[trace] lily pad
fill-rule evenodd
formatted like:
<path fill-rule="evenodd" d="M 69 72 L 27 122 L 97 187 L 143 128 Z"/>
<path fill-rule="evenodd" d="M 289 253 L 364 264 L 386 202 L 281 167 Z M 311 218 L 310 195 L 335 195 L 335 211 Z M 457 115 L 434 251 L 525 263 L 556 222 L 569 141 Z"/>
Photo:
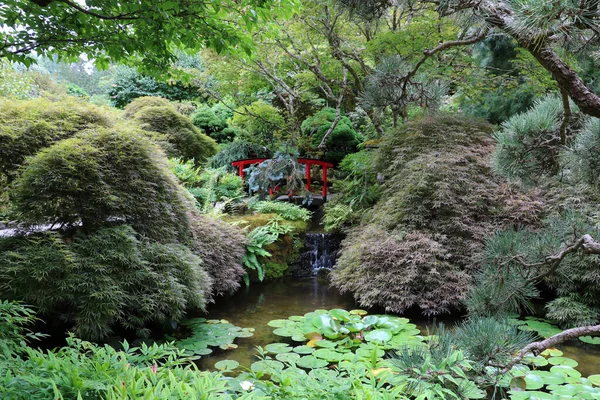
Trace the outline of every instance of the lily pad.
<path fill-rule="evenodd" d="M 343 354 L 334 351 L 329 349 L 317 349 L 313 354 L 313 356 L 332 362 L 337 362 L 339 361 L 343 358 Z"/>
<path fill-rule="evenodd" d="M 281 328 L 290 325 L 290 321 L 289 320 L 279 319 L 275 319 L 277 320 L 272 320 L 268 322 L 268 326 L 270 326 L 276 328 Z"/>
<path fill-rule="evenodd" d="M 278 361 L 290 363 L 294 363 L 298 361 L 300 359 L 300 355 L 295 353 L 280 353 L 275 356 L 275 357 Z"/>
<path fill-rule="evenodd" d="M 550 357 L 548 360 L 549 363 L 556 366 L 556 365 L 569 366 L 574 368 L 578 366 L 578 362 L 570 358 L 564 357 Z"/>
<path fill-rule="evenodd" d="M 239 366 L 239 362 L 238 362 L 234 360 L 222 360 L 215 363 L 215 368 L 221 371 L 230 371 L 235 369 Z"/>
<path fill-rule="evenodd" d="M 587 378 L 591 384 L 592 383 L 595 386 L 600 386 L 600 374 L 594 374 L 596 375 L 591 375 Z"/>
<path fill-rule="evenodd" d="M 593 337 L 591 336 L 582 336 L 584 337 L 579 337 L 579 341 L 580 340 L 585 343 L 597 345 L 600 344 L 600 336 Z"/>
<path fill-rule="evenodd" d="M 544 379 L 540 376 L 530 373 L 526 375 L 525 374 L 524 378 L 526 385 L 526 389 L 529 390 L 536 390 L 542 388 L 544 385 Z"/>
<path fill-rule="evenodd" d="M 316 350 L 314 349 L 316 348 L 305 345 L 301 345 L 303 346 L 298 346 L 293 348 L 293 350 L 295 353 L 302 354 L 310 354 Z"/>
<path fill-rule="evenodd" d="M 364 337 L 366 341 L 370 341 L 385 342 L 390 340 L 393 336 L 391 332 L 387 329 L 377 329 L 365 333 Z"/>
<path fill-rule="evenodd" d="M 296 364 L 300 367 L 305 368 L 311 369 L 318 368 L 326 367 L 329 363 L 326 361 L 322 359 L 314 357 L 315 356 L 309 355 L 311 356 L 304 356 L 297 360 Z"/>
<path fill-rule="evenodd" d="M 542 352 L 541 355 L 545 357 L 558 357 L 563 356 L 563 352 L 560 350 L 553 348 L 549 348 L 551 349 L 547 349 Z"/>
<path fill-rule="evenodd" d="M 292 351 L 292 349 L 288 344 L 284 343 L 272 343 L 267 345 L 266 344 L 265 348 L 268 352 L 276 354 L 283 353 L 287 353 Z"/>
<path fill-rule="evenodd" d="M 358 315 L 360 316 L 368 314 L 368 312 L 364 310 L 359 309 L 355 309 L 348 312 L 352 315 Z"/>
<path fill-rule="evenodd" d="M 260 372 L 264 373 L 269 374 L 276 371 L 280 371 L 284 369 L 284 364 L 279 361 L 273 360 L 263 360 L 255 362 L 251 365 L 251 370 L 255 372 Z"/>

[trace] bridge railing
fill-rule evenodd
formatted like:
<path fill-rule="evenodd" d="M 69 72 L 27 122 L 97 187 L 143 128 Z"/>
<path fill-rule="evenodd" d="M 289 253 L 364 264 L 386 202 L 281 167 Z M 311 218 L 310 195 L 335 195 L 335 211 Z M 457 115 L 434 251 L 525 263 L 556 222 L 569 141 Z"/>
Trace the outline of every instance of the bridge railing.
<path fill-rule="evenodd" d="M 322 170 L 322 189 L 321 193 L 324 201 L 326 199 L 328 191 L 327 170 L 334 167 L 333 164 L 322 160 L 307 158 L 297 158 L 297 163 L 305 165 L 305 172 L 306 188 L 310 193 L 311 187 L 311 167 L 314 165 L 320 166 Z M 266 158 L 253 158 L 251 159 L 235 160 L 230 164 L 238 169 L 238 173 L 241 178 L 244 178 L 244 171 L 248 166 L 259 164 L 269 159 Z"/>

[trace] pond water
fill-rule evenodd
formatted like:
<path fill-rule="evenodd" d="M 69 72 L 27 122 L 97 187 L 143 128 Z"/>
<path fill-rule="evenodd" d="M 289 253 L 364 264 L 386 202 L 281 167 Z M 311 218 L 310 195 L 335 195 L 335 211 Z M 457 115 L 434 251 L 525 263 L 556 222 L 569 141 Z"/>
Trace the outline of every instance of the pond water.
<path fill-rule="evenodd" d="M 255 328 L 254 336 L 247 338 L 238 338 L 235 343 L 240 347 L 234 350 L 222 351 L 216 350 L 212 355 L 203 357 L 199 361 L 199 368 L 204 369 L 213 369 L 214 363 L 224 359 L 233 359 L 248 367 L 255 361 L 255 346 L 264 346 L 270 343 L 285 341 L 285 339 L 273 334 L 267 323 L 274 319 L 285 319 L 293 315 L 302 315 L 316 309 L 327 309 L 340 308 L 350 310 L 358 307 L 350 295 L 341 295 L 337 290 L 328 287 L 328 282 L 314 278 L 291 278 L 259 284 L 254 283 L 249 287 L 240 289 L 234 296 L 219 300 L 209 308 L 207 317 L 213 319 L 224 319 L 238 326 Z M 600 373 L 600 345 L 589 345 L 578 341 L 574 341 L 560 347 L 567 357 L 573 358 L 579 362 L 578 370 L 585 376 Z M 438 322 L 443 322 L 447 325 L 453 325 L 457 319 L 428 319 L 421 317 L 408 315 L 412 322 L 426 335 L 428 327 L 434 326 Z M 382 310 L 370 310 L 375 313 L 383 313 Z"/>

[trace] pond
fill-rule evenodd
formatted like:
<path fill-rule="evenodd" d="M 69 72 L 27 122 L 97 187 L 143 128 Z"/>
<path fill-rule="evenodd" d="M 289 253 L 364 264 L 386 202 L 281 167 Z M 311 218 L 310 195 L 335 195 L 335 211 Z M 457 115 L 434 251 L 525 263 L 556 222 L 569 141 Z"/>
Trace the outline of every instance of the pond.
<path fill-rule="evenodd" d="M 351 295 L 342 295 L 335 289 L 329 287 L 326 281 L 314 278 L 290 278 L 266 283 L 254 283 L 249 287 L 240 289 L 234 296 L 224 299 L 219 299 L 208 309 L 208 319 L 224 319 L 238 326 L 255 328 L 254 336 L 247 338 L 238 338 L 235 343 L 239 346 L 236 350 L 216 351 L 209 356 L 202 357 L 199 361 L 199 368 L 204 369 L 213 369 L 214 363 L 224 359 L 236 360 L 243 366 L 249 367 L 256 359 L 255 347 L 275 342 L 281 342 L 282 338 L 273 334 L 273 329 L 267 325 L 269 321 L 276 319 L 285 319 L 293 315 L 302 315 L 316 309 L 327 309 L 340 308 L 348 310 L 358 308 Z M 567 356 L 579 362 L 578 370 L 585 376 L 600 373 L 600 345 L 589 345 L 575 340 L 559 347 Z M 424 334 L 438 322 L 452 326 L 458 319 L 449 318 L 427 319 L 423 317 L 407 315 Z M 383 310 L 370 310 L 376 313 L 383 313 Z"/>

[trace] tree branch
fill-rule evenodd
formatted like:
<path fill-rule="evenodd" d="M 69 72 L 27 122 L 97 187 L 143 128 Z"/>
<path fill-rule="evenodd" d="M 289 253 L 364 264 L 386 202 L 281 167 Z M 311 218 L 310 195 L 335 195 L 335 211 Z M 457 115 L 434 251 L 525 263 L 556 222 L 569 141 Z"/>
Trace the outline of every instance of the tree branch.
<path fill-rule="evenodd" d="M 505 374 L 510 371 L 510 369 L 524 358 L 527 354 L 532 353 L 536 356 L 543 351 L 548 348 L 554 347 L 559 344 L 579 337 L 595 334 L 600 334 L 600 325 L 596 325 L 594 326 L 587 326 L 569 329 L 544 340 L 532 343 L 524 347 L 519 353 L 519 354 L 510 361 L 499 374 Z"/>

